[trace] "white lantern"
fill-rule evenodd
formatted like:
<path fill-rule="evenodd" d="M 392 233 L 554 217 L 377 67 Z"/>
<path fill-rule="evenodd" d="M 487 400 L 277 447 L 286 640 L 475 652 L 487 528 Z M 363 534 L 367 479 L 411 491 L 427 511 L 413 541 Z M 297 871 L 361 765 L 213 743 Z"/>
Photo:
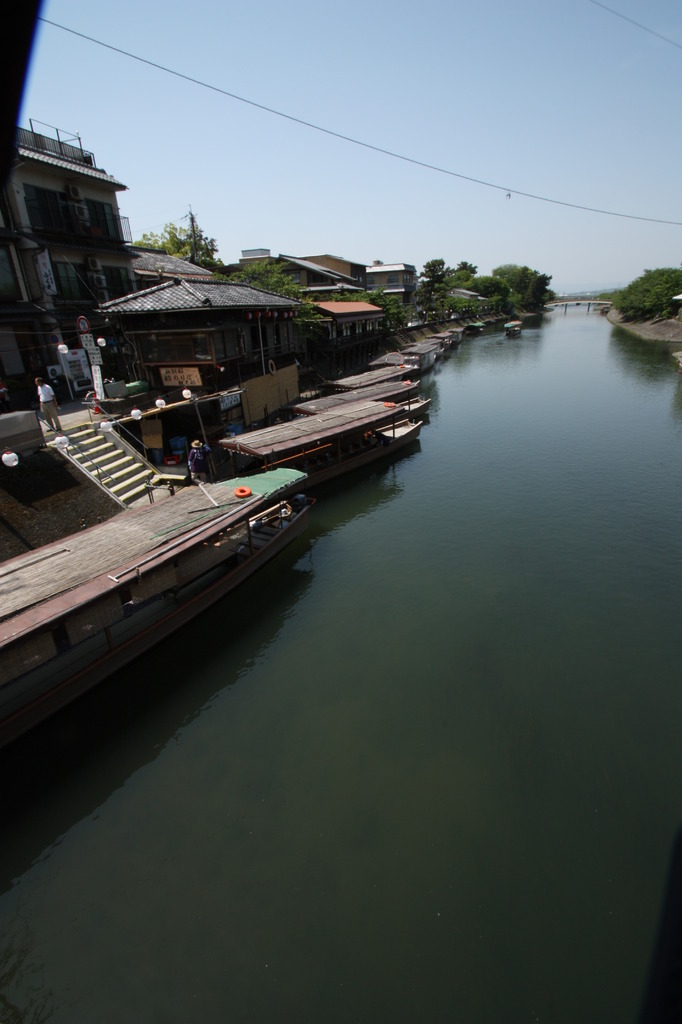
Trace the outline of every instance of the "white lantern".
<path fill-rule="evenodd" d="M 111 432 L 113 428 L 112 422 L 105 419 L 105 420 L 100 421 L 99 427 L 102 432 Z"/>
<path fill-rule="evenodd" d="M 57 346 L 58 350 L 58 352 L 62 354 L 63 355 L 68 353 L 69 349 L 67 345 L 63 343 L 62 343 Z"/>
<path fill-rule="evenodd" d="M 65 451 L 69 446 L 69 440 L 67 436 L 63 435 L 57 435 L 54 439 L 54 445 L 60 450 Z"/>
<path fill-rule="evenodd" d="M 165 407 L 166 403 L 164 399 L 160 398 L 156 400 L 155 404 L 157 408 L 161 409 Z"/>
<path fill-rule="evenodd" d="M 189 399 L 192 397 L 192 393 L 190 389 L 186 388 L 182 390 L 182 394 L 185 399 Z"/>
<path fill-rule="evenodd" d="M 2 455 L 2 463 L 6 466 L 11 468 L 16 467 L 19 461 L 19 458 L 17 454 L 11 451 L 5 451 Z"/>
<path fill-rule="evenodd" d="M 138 408 L 133 408 L 130 413 L 132 419 L 137 421 L 141 420 L 142 416 L 142 411 Z"/>

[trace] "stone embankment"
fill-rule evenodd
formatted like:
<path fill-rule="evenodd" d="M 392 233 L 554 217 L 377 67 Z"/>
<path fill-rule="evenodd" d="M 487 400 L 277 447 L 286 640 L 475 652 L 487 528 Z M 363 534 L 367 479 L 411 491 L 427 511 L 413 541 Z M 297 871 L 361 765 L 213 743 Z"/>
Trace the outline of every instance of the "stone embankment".
<path fill-rule="evenodd" d="M 671 349 L 682 349 L 682 322 L 678 319 L 656 319 L 649 321 L 639 321 L 633 322 L 625 321 L 619 312 L 612 307 L 607 314 L 608 319 L 613 324 L 622 328 L 644 340 L 670 344 Z"/>
<path fill-rule="evenodd" d="M 0 466 L 0 563 L 6 560 L 94 525 L 114 516 L 120 509 L 104 491 L 73 467 L 55 450 L 47 448 L 22 457 L 16 468 Z"/>

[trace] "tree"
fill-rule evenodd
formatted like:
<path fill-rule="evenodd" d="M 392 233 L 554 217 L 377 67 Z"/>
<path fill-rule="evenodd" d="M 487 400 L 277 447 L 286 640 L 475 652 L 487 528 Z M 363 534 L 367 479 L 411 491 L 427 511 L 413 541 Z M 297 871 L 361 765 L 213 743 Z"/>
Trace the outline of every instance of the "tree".
<path fill-rule="evenodd" d="M 675 315 L 678 305 L 672 303 L 673 296 L 682 293 L 682 269 L 677 268 L 646 269 L 642 275 L 621 291 L 614 294 L 613 299 L 614 306 L 620 311 L 624 318 L 628 320 L 662 318 L 668 319 Z"/>
<path fill-rule="evenodd" d="M 434 312 L 443 316 L 446 307 L 454 272 L 451 268 L 446 266 L 445 261 L 439 258 L 428 261 L 424 264 L 422 272 L 419 276 L 419 284 L 416 291 L 416 301 L 425 313 Z"/>
<path fill-rule="evenodd" d="M 200 266 L 213 270 L 218 268 L 221 264 L 217 257 L 218 248 L 215 239 L 207 237 L 203 231 L 196 222 L 194 216 L 190 211 L 188 227 L 180 227 L 172 223 L 166 224 L 161 234 L 145 233 L 140 240 L 134 242 L 133 246 L 161 249 L 170 255 L 188 260 Z"/>
<path fill-rule="evenodd" d="M 463 288 L 469 290 L 476 290 L 475 281 L 478 267 L 466 261 L 461 261 L 452 273 L 451 280 L 451 285 L 454 287 Z"/>
<path fill-rule="evenodd" d="M 502 277 L 488 276 L 482 276 L 471 279 L 471 289 L 481 296 L 486 298 L 489 303 L 489 307 L 492 312 L 501 312 L 509 308 L 511 290 L 509 285 Z"/>
<path fill-rule="evenodd" d="M 554 298 L 554 294 L 548 289 L 552 277 L 525 266 L 506 264 L 493 269 L 492 276 L 506 281 L 510 288 L 510 299 L 515 309 L 529 311 L 541 309 L 545 303 Z"/>
<path fill-rule="evenodd" d="M 294 282 L 289 274 L 285 272 L 281 263 L 273 259 L 253 260 L 227 275 L 227 280 L 242 282 L 267 291 L 299 300 L 303 300 L 303 292 L 299 285 Z"/>
<path fill-rule="evenodd" d="M 299 332 L 307 332 L 309 337 L 314 333 L 322 316 L 300 287 L 283 268 L 282 264 L 272 258 L 252 261 L 227 275 L 226 280 L 245 283 L 259 289 L 299 301 L 301 303 L 297 308 L 296 313 Z"/>

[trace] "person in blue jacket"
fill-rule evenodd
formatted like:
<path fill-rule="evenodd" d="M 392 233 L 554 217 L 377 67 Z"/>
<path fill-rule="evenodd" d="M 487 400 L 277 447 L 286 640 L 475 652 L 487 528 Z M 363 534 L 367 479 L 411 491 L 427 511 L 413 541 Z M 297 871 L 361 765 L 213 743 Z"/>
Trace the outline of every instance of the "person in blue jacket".
<path fill-rule="evenodd" d="M 198 440 L 194 440 L 191 445 L 188 457 L 188 466 L 193 483 L 206 482 L 209 467 L 207 457 L 210 452 L 210 447 Z"/>

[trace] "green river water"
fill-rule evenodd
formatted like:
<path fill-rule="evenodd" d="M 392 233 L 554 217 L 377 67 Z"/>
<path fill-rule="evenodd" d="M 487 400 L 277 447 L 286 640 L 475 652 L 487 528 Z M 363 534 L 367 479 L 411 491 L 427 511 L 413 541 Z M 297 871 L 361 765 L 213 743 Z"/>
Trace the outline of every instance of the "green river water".
<path fill-rule="evenodd" d="M 679 635 L 682 607 L 682 381 L 667 350 L 636 341 L 583 306 L 528 322 L 517 339 L 492 331 L 467 341 L 423 381 L 432 412 L 414 449 L 378 470 L 363 471 L 320 491 L 308 534 L 201 620 L 0 756 L 3 825 L 0 849 L 0 1020 L 67 1024 L 186 1023 L 463 1024 L 584 1024 L 635 1021 L 646 981 L 672 846 L 682 819 L 682 688 Z"/>

